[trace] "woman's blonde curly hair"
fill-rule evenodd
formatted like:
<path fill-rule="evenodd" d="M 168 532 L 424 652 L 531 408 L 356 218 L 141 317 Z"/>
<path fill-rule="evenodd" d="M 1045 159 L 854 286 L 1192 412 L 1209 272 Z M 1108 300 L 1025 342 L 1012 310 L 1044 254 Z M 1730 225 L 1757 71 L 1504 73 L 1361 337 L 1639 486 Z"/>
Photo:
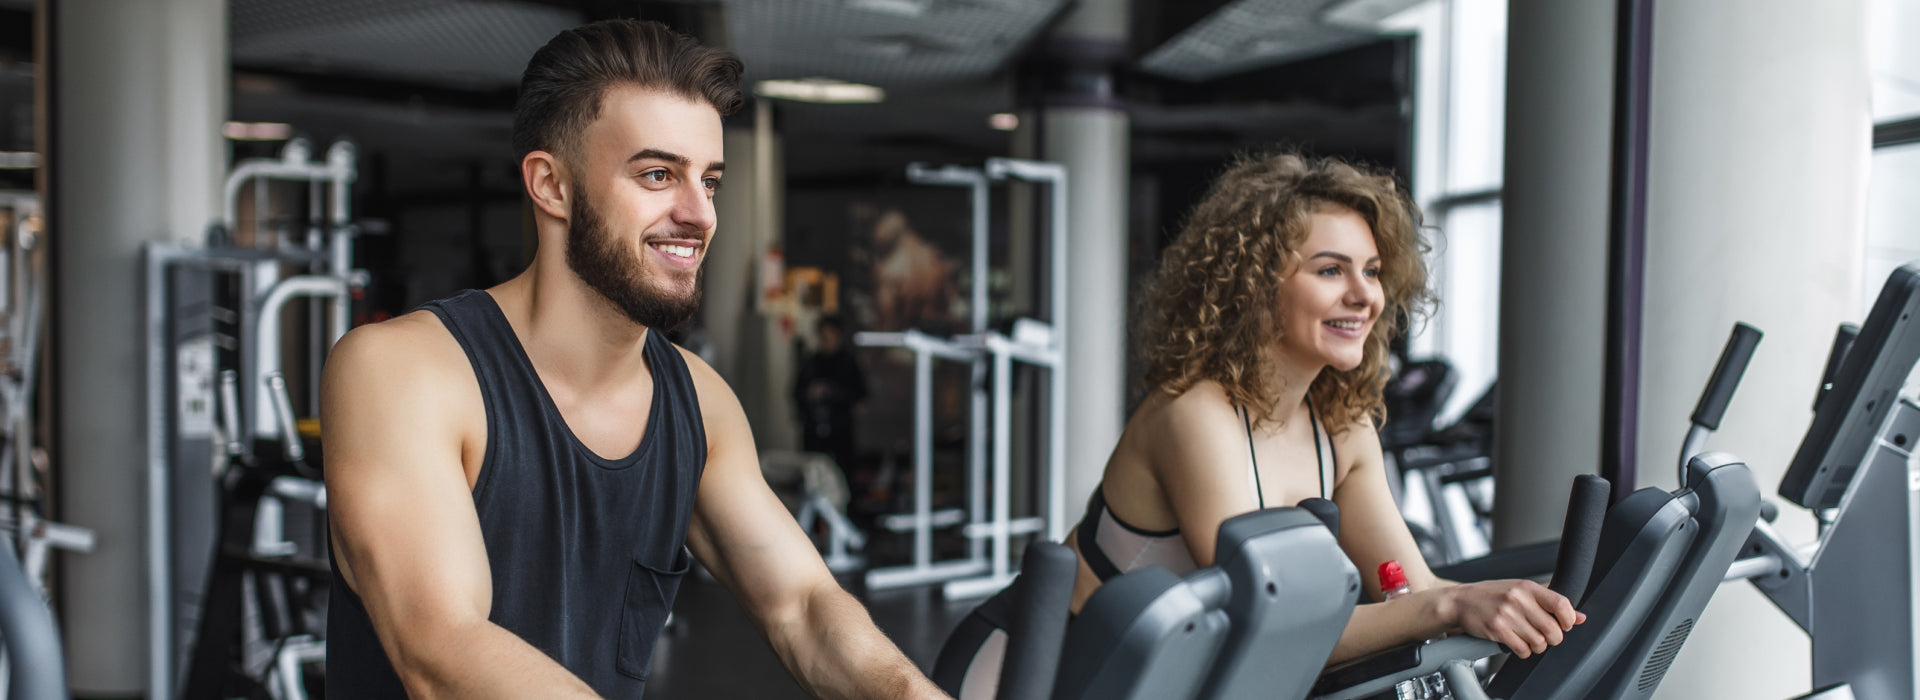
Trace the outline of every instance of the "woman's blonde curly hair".
<path fill-rule="evenodd" d="M 1274 303 L 1288 265 L 1300 262 L 1311 214 L 1331 206 L 1358 212 L 1372 230 L 1381 261 L 1380 279 L 1385 298 L 1384 310 L 1366 340 L 1361 364 L 1352 370 L 1323 369 L 1308 389 L 1309 401 L 1333 432 L 1343 431 L 1366 416 L 1377 424 L 1386 418 L 1381 392 L 1388 379 L 1389 342 L 1411 319 L 1424 315 L 1435 302 L 1424 257 L 1431 247 L 1423 238 L 1420 211 L 1390 175 L 1332 159 L 1285 153 L 1240 159 L 1212 187 L 1164 254 L 1141 299 L 1142 347 L 1146 385 L 1171 396 L 1179 396 L 1201 380 L 1213 380 L 1258 423 L 1278 422 L 1275 403 L 1282 388 L 1266 382 L 1280 325 Z"/>

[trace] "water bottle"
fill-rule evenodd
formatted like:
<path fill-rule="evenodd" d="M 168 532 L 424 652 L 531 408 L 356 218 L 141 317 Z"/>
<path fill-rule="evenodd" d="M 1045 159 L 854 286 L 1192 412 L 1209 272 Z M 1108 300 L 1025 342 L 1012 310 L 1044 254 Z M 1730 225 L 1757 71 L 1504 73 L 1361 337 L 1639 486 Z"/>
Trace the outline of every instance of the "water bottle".
<path fill-rule="evenodd" d="M 1395 700 L 1450 700 L 1452 696 L 1446 688 L 1444 678 L 1437 673 L 1425 678 L 1413 679 L 1400 682 L 1395 687 Z M 1380 565 L 1378 574 L 1383 600 L 1391 600 L 1411 593 L 1410 584 L 1400 564 L 1395 560 L 1390 560 Z"/>

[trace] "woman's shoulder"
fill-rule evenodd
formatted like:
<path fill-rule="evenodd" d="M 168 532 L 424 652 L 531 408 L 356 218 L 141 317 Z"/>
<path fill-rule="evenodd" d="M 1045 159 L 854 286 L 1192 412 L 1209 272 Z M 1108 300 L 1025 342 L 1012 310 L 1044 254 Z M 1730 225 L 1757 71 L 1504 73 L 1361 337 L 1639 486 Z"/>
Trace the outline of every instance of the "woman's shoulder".
<path fill-rule="evenodd" d="M 1140 446 L 1142 440 L 1161 446 L 1171 446 L 1183 450 L 1189 446 L 1217 441 L 1227 434 L 1238 435 L 1242 429 L 1241 421 L 1224 389 L 1216 382 L 1202 381 L 1177 394 L 1158 389 L 1141 404 L 1129 421 L 1122 442 Z"/>

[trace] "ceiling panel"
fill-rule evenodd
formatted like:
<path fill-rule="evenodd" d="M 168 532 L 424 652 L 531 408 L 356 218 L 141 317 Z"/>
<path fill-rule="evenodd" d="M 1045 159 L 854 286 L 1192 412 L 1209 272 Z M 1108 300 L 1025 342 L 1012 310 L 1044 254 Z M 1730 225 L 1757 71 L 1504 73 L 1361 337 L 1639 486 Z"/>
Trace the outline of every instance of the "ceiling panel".
<path fill-rule="evenodd" d="M 982 79 L 996 71 L 1065 5 L 1065 0 L 726 0 L 729 42 L 746 64 L 749 79 L 827 77 L 872 84 L 895 90 Z"/>
<path fill-rule="evenodd" d="M 530 55 L 557 33 L 581 23 L 580 13 L 563 8 L 502 0 L 233 0 L 231 7 L 231 51 L 235 65 L 366 75 L 389 79 L 464 87 L 489 88 L 516 85 Z"/>
<path fill-rule="evenodd" d="M 1236 0 L 1185 30 L 1150 53 L 1141 62 L 1142 68 L 1150 73 L 1183 80 L 1198 81 L 1329 52 L 1377 39 L 1377 33 L 1328 25 L 1322 18 L 1328 7 L 1349 4 L 1324 0 Z"/>

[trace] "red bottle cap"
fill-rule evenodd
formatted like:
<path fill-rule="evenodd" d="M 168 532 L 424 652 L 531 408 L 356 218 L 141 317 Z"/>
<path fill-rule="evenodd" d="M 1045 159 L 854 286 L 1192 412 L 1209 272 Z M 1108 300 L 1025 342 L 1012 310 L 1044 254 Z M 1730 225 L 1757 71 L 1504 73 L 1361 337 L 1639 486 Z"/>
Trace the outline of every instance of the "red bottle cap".
<path fill-rule="evenodd" d="M 1382 592 L 1388 592 L 1410 586 L 1408 580 L 1400 564 L 1395 560 L 1388 560 L 1380 565 L 1378 569 L 1378 576 Z"/>

